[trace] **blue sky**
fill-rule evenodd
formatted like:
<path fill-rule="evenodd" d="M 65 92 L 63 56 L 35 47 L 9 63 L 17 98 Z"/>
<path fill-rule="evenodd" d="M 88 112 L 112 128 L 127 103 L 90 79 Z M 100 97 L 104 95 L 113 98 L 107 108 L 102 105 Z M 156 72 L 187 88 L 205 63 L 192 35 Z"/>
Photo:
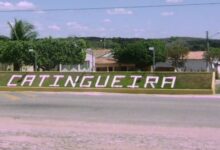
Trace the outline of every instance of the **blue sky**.
<path fill-rule="evenodd" d="M 116 37 L 122 37 L 161 38 L 175 36 L 181 36 L 204 37 L 207 30 L 212 34 L 220 31 L 220 5 L 198 6 L 176 7 L 147 8 L 139 9 L 124 9 L 124 8 L 100 10 L 74 11 L 66 11 L 52 12 L 42 11 L 45 9 L 59 8 L 57 9 L 67 8 L 115 7 L 126 6 L 149 5 L 172 4 L 199 3 L 220 2 L 219 0 L 55 0 L 3 0 L 5 1 L 0 0 L 0 11 L 5 10 L 26 10 L 32 9 L 37 11 L 31 12 L 0 12 L 0 34 L 9 35 L 9 28 L 7 24 L 8 21 L 13 22 L 14 18 L 25 20 L 35 25 L 40 37 L 54 36 L 55 37 L 82 36 Z"/>

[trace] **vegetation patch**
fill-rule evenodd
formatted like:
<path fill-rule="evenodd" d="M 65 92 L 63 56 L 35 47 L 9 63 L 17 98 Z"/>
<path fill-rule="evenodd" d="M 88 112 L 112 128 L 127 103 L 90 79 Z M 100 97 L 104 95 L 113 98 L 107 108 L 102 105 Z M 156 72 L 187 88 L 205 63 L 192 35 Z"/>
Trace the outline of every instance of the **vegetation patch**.
<path fill-rule="evenodd" d="M 220 86 L 219 84 L 216 88 L 216 93 L 219 94 L 220 94 Z"/>
<path fill-rule="evenodd" d="M 57 91 L 84 91 L 107 92 L 127 93 L 131 93 L 162 94 L 212 94 L 212 73 L 173 73 L 169 72 L 165 73 L 155 72 L 113 72 L 109 73 L 105 72 L 87 73 L 83 72 L 79 73 L 77 72 L 73 73 L 67 72 L 0 72 L 0 84 L 1 90 L 16 90 Z"/>

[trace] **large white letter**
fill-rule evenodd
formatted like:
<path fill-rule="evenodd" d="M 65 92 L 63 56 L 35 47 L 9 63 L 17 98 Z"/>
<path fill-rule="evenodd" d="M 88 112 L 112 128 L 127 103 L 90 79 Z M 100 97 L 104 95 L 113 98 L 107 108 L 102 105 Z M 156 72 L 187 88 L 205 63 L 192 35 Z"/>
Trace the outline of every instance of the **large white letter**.
<path fill-rule="evenodd" d="M 31 86 L 32 85 L 34 80 L 35 80 L 36 76 L 37 75 L 26 75 L 24 79 L 21 84 L 21 86 L 24 86 L 25 83 L 29 83 L 28 86 Z"/>
<path fill-rule="evenodd" d="M 120 80 L 117 79 L 122 79 L 126 77 L 123 75 L 117 75 L 115 76 L 114 76 L 111 86 L 113 88 L 121 88 L 124 86 L 120 85 L 115 85 L 116 83 L 120 83 Z"/>
<path fill-rule="evenodd" d="M 106 78 L 104 85 L 101 85 L 99 84 L 101 79 L 101 76 L 98 76 L 95 86 L 95 87 L 99 88 L 103 88 L 106 87 L 110 78 L 109 74 Z"/>
<path fill-rule="evenodd" d="M 12 75 L 12 76 L 7 84 L 8 87 L 14 87 L 18 85 L 16 84 L 12 84 L 12 81 L 16 78 L 22 78 L 22 75 Z"/>
<path fill-rule="evenodd" d="M 137 86 L 136 83 L 139 78 L 142 78 L 142 76 L 132 75 L 131 78 L 133 78 L 133 82 L 132 85 L 127 86 L 127 87 L 132 88 L 139 88 L 138 84 Z"/>
<path fill-rule="evenodd" d="M 176 77 L 174 76 L 172 77 L 164 77 L 162 83 L 161 88 L 165 88 L 163 87 L 167 84 L 171 84 L 171 88 L 174 88 L 175 83 L 176 79 Z"/>
<path fill-rule="evenodd" d="M 45 79 L 50 77 L 50 75 L 40 75 L 39 78 L 40 76 L 41 80 L 39 84 L 39 87 L 41 87 L 45 80 Z"/>
<path fill-rule="evenodd" d="M 149 87 L 148 86 L 149 83 L 151 86 L 151 88 L 155 88 L 155 84 L 157 84 L 159 80 L 159 77 L 157 76 L 147 76 L 146 81 L 144 87 L 145 88 Z"/>
<path fill-rule="evenodd" d="M 58 83 L 61 78 L 64 78 L 64 75 L 53 75 L 55 76 L 52 76 L 56 78 L 54 84 L 48 86 L 55 87 L 59 87 L 60 85 Z"/>
<path fill-rule="evenodd" d="M 79 76 L 76 77 L 75 81 L 73 81 L 72 76 L 69 75 L 66 81 L 64 86 L 67 87 L 68 84 L 70 83 L 72 87 L 75 87 L 78 80 L 79 80 Z"/>
<path fill-rule="evenodd" d="M 89 83 L 84 85 L 85 80 L 88 79 L 93 79 L 95 77 L 93 76 L 83 76 L 82 81 L 81 79 L 80 87 L 84 87 L 87 88 L 91 87 L 92 81 L 88 81 L 86 82 Z"/>

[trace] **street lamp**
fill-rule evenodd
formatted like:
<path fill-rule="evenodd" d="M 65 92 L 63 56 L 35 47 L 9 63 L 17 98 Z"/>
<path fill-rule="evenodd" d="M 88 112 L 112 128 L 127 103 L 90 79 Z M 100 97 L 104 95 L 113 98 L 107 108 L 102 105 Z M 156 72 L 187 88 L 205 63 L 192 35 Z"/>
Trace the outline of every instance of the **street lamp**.
<path fill-rule="evenodd" d="M 37 52 L 33 49 L 29 49 L 29 52 L 33 52 L 35 56 L 34 63 L 34 71 L 37 71 Z"/>
<path fill-rule="evenodd" d="M 153 72 L 155 69 L 155 48 L 153 47 L 149 47 L 149 50 L 152 51 L 153 51 Z"/>

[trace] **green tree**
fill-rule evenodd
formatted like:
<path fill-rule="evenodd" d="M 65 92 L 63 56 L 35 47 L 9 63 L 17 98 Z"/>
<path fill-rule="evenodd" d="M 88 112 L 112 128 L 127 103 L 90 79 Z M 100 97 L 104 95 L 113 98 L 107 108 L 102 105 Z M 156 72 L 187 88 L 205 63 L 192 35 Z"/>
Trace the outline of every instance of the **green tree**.
<path fill-rule="evenodd" d="M 174 67 L 176 68 L 183 67 L 185 62 L 186 58 L 185 56 L 187 55 L 189 51 L 186 45 L 183 41 L 179 40 L 177 40 L 172 42 L 168 44 L 167 45 L 166 47 L 168 59 L 170 59 L 171 60 Z"/>
<path fill-rule="evenodd" d="M 57 65 L 62 64 L 71 64 L 69 65 L 83 63 L 85 59 L 85 55 L 86 53 L 85 51 L 86 45 L 84 40 L 64 40 L 56 39 L 48 38 L 50 39 L 45 39 L 37 41 L 34 48 L 37 53 L 37 63 L 39 67 L 40 68 L 47 71 L 54 69 Z"/>
<path fill-rule="evenodd" d="M 159 40 L 150 40 L 146 41 L 142 40 L 135 40 L 130 42 L 123 42 L 119 44 L 116 44 L 114 48 L 113 49 L 114 58 L 118 60 L 119 63 L 135 64 L 137 70 L 146 70 L 149 66 L 153 64 L 153 52 L 149 50 L 149 47 L 154 47 L 155 49 L 155 58 L 156 62 L 162 62 L 166 60 L 165 42 L 163 42 Z"/>
<path fill-rule="evenodd" d="M 150 47 L 154 47 L 155 51 L 155 58 L 156 62 L 165 62 L 167 58 L 167 52 L 165 46 L 165 42 L 160 40 L 148 40 L 147 42 Z"/>
<path fill-rule="evenodd" d="M 220 48 L 217 48 L 211 47 L 207 53 L 205 55 L 206 59 L 212 62 L 215 61 L 219 61 L 220 59 Z"/>
<path fill-rule="evenodd" d="M 20 67 L 24 64 L 28 63 L 29 57 L 28 49 L 33 46 L 29 46 L 33 43 L 31 42 L 28 43 L 24 41 L 28 41 L 33 40 L 37 37 L 37 33 L 35 30 L 34 26 L 26 21 L 20 20 L 15 19 L 14 23 L 7 22 L 10 28 L 10 37 L 1 36 L 0 39 L 6 41 L 1 48 L 1 62 L 10 63 L 14 65 L 14 70 L 16 71 L 20 71 Z M 10 39 L 12 41 L 7 41 Z"/>
<path fill-rule="evenodd" d="M 1 62 L 6 63 L 13 64 L 14 66 L 14 70 L 16 71 L 20 71 L 21 66 L 25 64 L 29 64 L 28 59 L 28 51 L 29 47 L 33 47 L 32 46 L 30 42 L 22 41 L 5 41 L 1 43 L 0 49 L 1 53 L 0 58 L 1 58 Z"/>
<path fill-rule="evenodd" d="M 10 28 L 10 39 L 13 40 L 32 40 L 36 38 L 38 34 L 35 30 L 35 29 L 34 25 L 33 25 L 28 22 L 21 20 L 19 20 L 15 19 L 14 23 L 12 23 L 8 22 L 8 24 Z"/>
<path fill-rule="evenodd" d="M 134 64 L 135 64 L 136 68 L 136 69 L 141 70 L 145 70 L 151 63 L 152 65 L 152 61 L 151 57 L 150 52 L 148 49 L 149 45 L 143 42 L 135 42 L 133 43 L 127 43 L 122 46 L 118 46 L 113 50 L 114 58 L 118 60 L 119 63 Z"/>
<path fill-rule="evenodd" d="M 211 47 L 208 52 L 205 53 L 205 57 L 207 61 L 211 64 L 214 64 L 214 68 L 217 76 L 218 76 L 217 67 L 216 65 L 218 64 L 216 62 L 220 61 L 220 48 L 217 48 Z"/>

